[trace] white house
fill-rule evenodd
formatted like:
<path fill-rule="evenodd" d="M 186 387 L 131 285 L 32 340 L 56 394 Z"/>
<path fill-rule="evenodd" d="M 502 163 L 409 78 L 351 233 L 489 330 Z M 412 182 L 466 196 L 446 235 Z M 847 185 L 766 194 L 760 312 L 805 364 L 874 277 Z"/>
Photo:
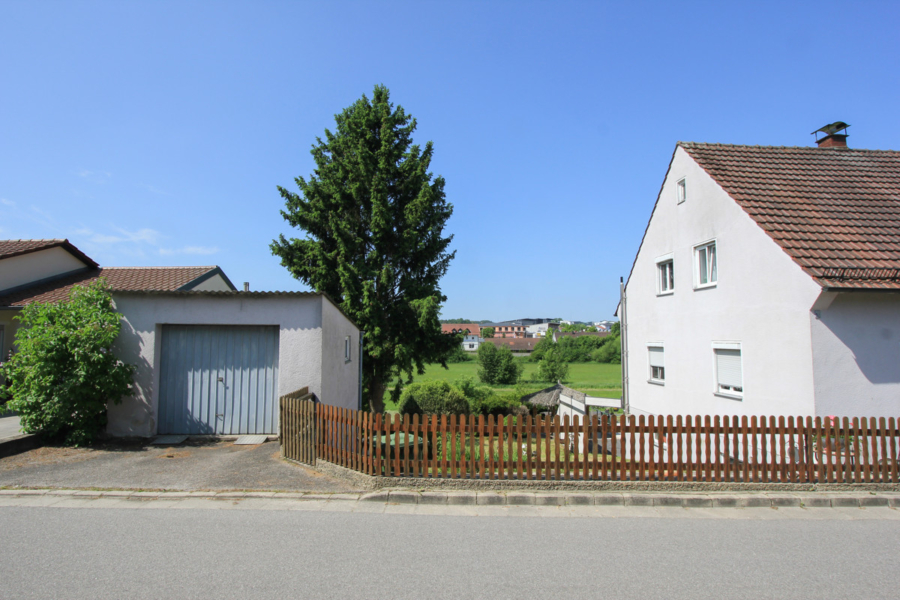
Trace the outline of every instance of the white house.
<path fill-rule="evenodd" d="M 624 320 L 627 400 L 633 413 L 668 414 L 894 416 L 900 415 L 900 152 L 847 149 L 844 136 L 829 136 L 820 147 L 770 147 L 691 143 L 677 144 L 626 285 Z"/>
<path fill-rule="evenodd" d="M 480 336 L 481 325 L 474 323 L 465 323 L 463 324 L 442 324 L 442 333 L 449 334 L 464 334 L 463 340 L 460 345 L 465 351 L 476 352 L 483 340 Z"/>
<path fill-rule="evenodd" d="M 0 344 L 4 357 L 13 349 L 16 323 L 12 318 L 31 302 L 54 302 L 66 299 L 74 285 L 87 284 L 101 277 L 108 281 L 118 313 L 122 314 L 122 328 L 114 349 L 121 360 L 136 365 L 134 394 L 109 407 L 108 433 L 123 436 L 151 436 L 162 433 L 183 434 L 270 434 L 278 432 L 278 397 L 306 386 L 323 403 L 357 409 L 360 399 L 360 331 L 327 296 L 315 293 L 237 291 L 219 267 L 134 267 L 102 268 L 66 240 L 0 240 Z"/>

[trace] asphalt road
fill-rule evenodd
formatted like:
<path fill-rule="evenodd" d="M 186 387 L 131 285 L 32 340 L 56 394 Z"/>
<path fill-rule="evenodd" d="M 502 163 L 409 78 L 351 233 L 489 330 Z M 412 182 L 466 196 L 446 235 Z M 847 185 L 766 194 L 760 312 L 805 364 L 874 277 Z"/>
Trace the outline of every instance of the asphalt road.
<path fill-rule="evenodd" d="M 430 598 L 643 598 L 689 599 L 719 598 L 896 598 L 900 593 L 900 571 L 897 567 L 900 520 L 763 519 L 759 520 L 651 518 L 539 518 L 434 516 L 313 511 L 115 509 L 1 507 L 0 516 L 0 598 Z"/>

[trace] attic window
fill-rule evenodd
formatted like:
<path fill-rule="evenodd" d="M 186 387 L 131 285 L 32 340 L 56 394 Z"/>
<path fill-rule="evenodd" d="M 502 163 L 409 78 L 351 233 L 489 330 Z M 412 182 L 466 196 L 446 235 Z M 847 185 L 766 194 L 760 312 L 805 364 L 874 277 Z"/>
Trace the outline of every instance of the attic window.
<path fill-rule="evenodd" d="M 681 178 L 676 184 L 676 188 L 677 202 L 679 204 L 683 203 L 686 199 L 686 183 L 685 178 Z"/>
<path fill-rule="evenodd" d="M 345 363 L 352 361 L 352 345 L 350 336 L 346 336 L 345 339 L 344 353 Z"/>

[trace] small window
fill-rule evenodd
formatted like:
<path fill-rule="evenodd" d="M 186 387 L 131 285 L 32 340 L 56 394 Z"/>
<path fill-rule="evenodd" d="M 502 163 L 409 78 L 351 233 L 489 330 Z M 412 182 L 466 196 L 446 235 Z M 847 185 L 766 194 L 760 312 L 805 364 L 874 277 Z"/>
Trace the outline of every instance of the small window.
<path fill-rule="evenodd" d="M 739 398 L 743 397 L 742 357 L 740 348 L 734 348 L 714 347 L 714 352 L 716 376 L 716 392 L 722 395 Z"/>
<path fill-rule="evenodd" d="M 683 178 L 676 183 L 677 204 L 683 203 L 686 199 L 686 182 L 684 178 Z"/>
<path fill-rule="evenodd" d="M 664 383 L 665 379 L 664 350 L 664 346 L 648 346 L 648 350 L 650 371 L 650 382 L 657 383 Z"/>
<path fill-rule="evenodd" d="M 672 259 L 668 259 L 657 263 L 658 273 L 658 293 L 663 294 L 674 293 L 674 264 Z"/>
<path fill-rule="evenodd" d="M 345 342 L 345 362 L 350 362 L 352 359 L 352 350 L 351 337 L 346 335 Z"/>
<path fill-rule="evenodd" d="M 717 282 L 717 250 L 716 241 L 694 247 L 695 261 L 696 287 L 701 288 L 715 285 Z"/>

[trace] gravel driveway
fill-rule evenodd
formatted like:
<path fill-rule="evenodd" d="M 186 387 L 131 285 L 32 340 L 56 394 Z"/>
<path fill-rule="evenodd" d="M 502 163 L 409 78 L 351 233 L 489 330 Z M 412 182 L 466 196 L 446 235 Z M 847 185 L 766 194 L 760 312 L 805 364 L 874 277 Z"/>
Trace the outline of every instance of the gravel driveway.
<path fill-rule="evenodd" d="M 321 475 L 314 470 L 281 460 L 278 443 L 270 442 L 256 446 L 236 445 L 229 441 L 190 441 L 173 447 L 150 446 L 145 442 L 116 442 L 88 448 L 43 447 L 10 457 L 0 459 L 0 486 L 167 490 L 187 491 L 228 490 L 331 492 L 355 491 L 348 483 Z"/>

